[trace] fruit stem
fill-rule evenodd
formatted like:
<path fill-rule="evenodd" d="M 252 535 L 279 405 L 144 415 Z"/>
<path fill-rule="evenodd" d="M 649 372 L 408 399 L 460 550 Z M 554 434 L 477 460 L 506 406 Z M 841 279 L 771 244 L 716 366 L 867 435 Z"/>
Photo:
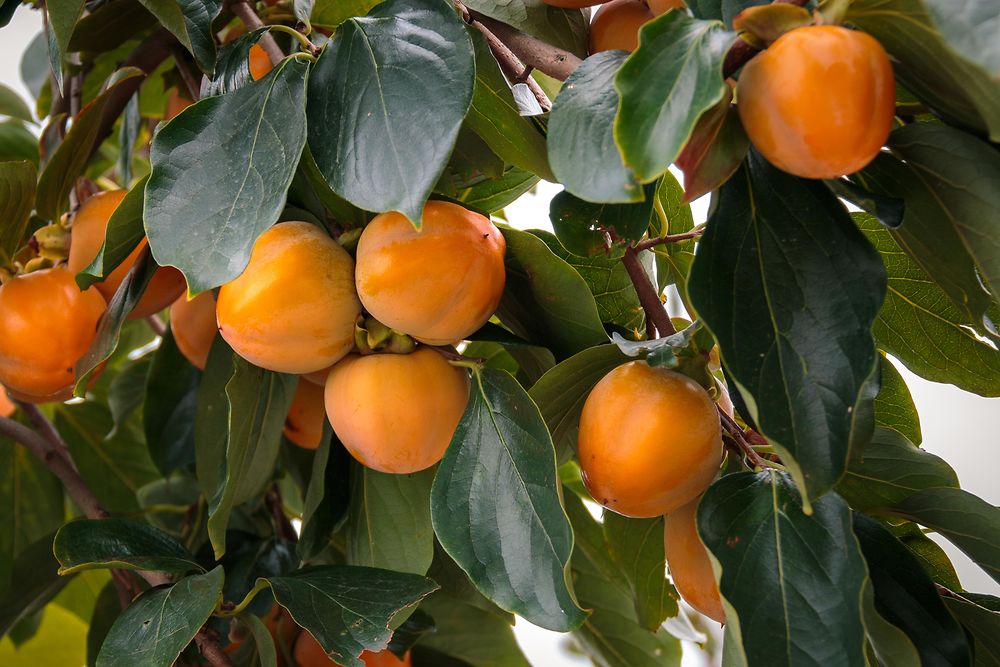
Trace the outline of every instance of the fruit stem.
<path fill-rule="evenodd" d="M 249 591 L 241 602 L 233 607 L 230 603 L 223 603 L 219 605 L 214 613 L 215 616 L 225 618 L 239 615 L 243 611 L 250 605 L 257 594 L 269 586 L 266 580 L 262 579 L 258 579 L 253 588 Z"/>
<path fill-rule="evenodd" d="M 272 31 L 282 32 L 291 36 L 299 42 L 299 43 L 311 56 L 315 57 L 319 55 L 321 48 L 312 43 L 310 39 L 299 31 L 287 26 L 279 24 L 272 24 L 269 29 Z"/>
<path fill-rule="evenodd" d="M 427 345 L 427 347 L 436 351 L 444 357 L 452 366 L 468 368 L 473 371 L 478 371 L 485 365 L 486 360 L 482 358 L 467 357 L 458 352 L 453 348 L 449 346 L 441 346 Z"/>
<path fill-rule="evenodd" d="M 759 53 L 762 51 L 755 47 L 741 37 L 737 38 L 724 59 L 722 76 L 725 80 L 730 77 L 737 71 Z M 773 0 L 772 4 L 790 4 L 799 6 L 803 6 L 807 4 L 808 0 Z"/>

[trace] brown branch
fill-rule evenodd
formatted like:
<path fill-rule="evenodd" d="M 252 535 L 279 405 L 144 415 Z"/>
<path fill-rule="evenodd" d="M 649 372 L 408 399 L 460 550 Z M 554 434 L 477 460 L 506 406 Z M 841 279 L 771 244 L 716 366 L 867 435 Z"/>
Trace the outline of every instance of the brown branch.
<path fill-rule="evenodd" d="M 72 460 L 67 445 L 53 425 L 44 415 L 35 404 L 29 403 L 23 401 L 15 400 L 16 406 L 27 416 L 41 436 L 46 439 L 51 446 L 75 469 L 75 465 Z"/>
<path fill-rule="evenodd" d="M 456 5 L 463 15 L 464 19 L 484 36 L 490 49 L 510 83 L 525 83 L 529 88 L 544 112 L 550 111 L 552 107 L 551 101 L 535 80 L 529 75 L 534 66 L 530 64 L 526 65 L 480 20 L 473 17 L 471 11 L 461 2 L 456 0 Z"/>
<path fill-rule="evenodd" d="M 298 535 L 285 514 L 283 506 L 283 501 L 277 484 L 275 484 L 265 493 L 265 503 L 270 510 L 275 523 L 277 533 L 279 536 L 291 541 L 297 541 Z"/>
<path fill-rule="evenodd" d="M 146 317 L 146 322 L 155 335 L 162 337 L 165 334 L 166 326 L 162 319 L 158 315 L 154 314 Z"/>
<path fill-rule="evenodd" d="M 251 5 L 244 1 L 230 3 L 230 9 L 242 22 L 248 31 L 256 30 L 265 26 Z M 272 64 L 276 66 L 284 59 L 285 55 L 280 48 L 272 35 L 268 32 L 263 34 L 258 42 L 267 54 Z"/>
<path fill-rule="evenodd" d="M 729 78 L 761 51 L 738 36 L 737 40 L 730 49 L 724 60 L 723 67 L 723 78 Z M 804 6 L 809 0 L 773 0 L 772 4 L 791 4 L 799 6 Z"/>
<path fill-rule="evenodd" d="M 521 62 L 538 70 L 551 77 L 563 81 L 581 64 L 582 60 L 570 52 L 547 43 L 477 11 L 464 8 L 474 26 L 477 22 L 485 28 L 509 49 Z M 459 2 L 455 2 L 461 10 L 464 6 Z"/>
<path fill-rule="evenodd" d="M 735 445 L 738 452 L 744 456 L 751 465 L 752 468 L 758 468 L 762 469 L 767 467 L 767 463 L 753 448 L 747 440 L 743 431 L 733 418 L 726 413 L 721 406 L 716 405 L 724 428 Z"/>
<path fill-rule="evenodd" d="M 88 519 L 106 519 L 109 515 L 87 484 L 80 476 L 68 455 L 64 456 L 48 438 L 10 418 L 0 417 L 0 433 L 18 442 L 37 458 L 61 481 L 70 497 Z M 213 639 L 207 636 L 206 629 L 201 629 L 195 639 L 205 658 L 215 667 L 233 667 L 233 663 Z M 163 572 L 137 572 L 151 586 L 159 586 L 171 583 L 171 579 Z M 53 432 L 61 443 L 61 438 L 49 423 L 44 430 Z"/>
<path fill-rule="evenodd" d="M 667 336 L 677 332 L 674 327 L 657 291 L 639 260 L 639 252 L 634 246 L 628 246 L 622 258 L 622 262 L 628 274 L 645 314 L 647 322 L 652 322 L 660 337 Z"/>
<path fill-rule="evenodd" d="M 186 59 L 186 51 L 177 41 L 171 45 L 171 53 L 177 69 L 180 74 L 188 93 L 189 99 L 193 101 L 199 100 L 200 96 L 200 86 Z"/>
<path fill-rule="evenodd" d="M 635 244 L 633 247 L 638 251 L 649 249 L 659 245 L 675 243 L 697 238 L 702 235 L 704 228 L 699 228 L 688 232 L 672 235 L 668 235 L 661 237 L 651 239 L 647 239 Z"/>

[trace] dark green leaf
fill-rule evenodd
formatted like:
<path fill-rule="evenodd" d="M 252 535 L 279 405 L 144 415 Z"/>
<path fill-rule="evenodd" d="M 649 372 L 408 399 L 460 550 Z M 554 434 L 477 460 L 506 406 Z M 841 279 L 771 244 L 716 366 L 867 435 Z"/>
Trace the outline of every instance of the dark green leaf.
<path fill-rule="evenodd" d="M 68 55 L 70 39 L 76 23 L 82 14 L 84 7 L 84 0 L 49 0 L 45 6 L 48 17 L 48 26 L 53 36 L 53 40 L 58 49 L 58 56 L 60 60 Z"/>
<path fill-rule="evenodd" d="M 433 485 L 431 507 L 434 530 L 442 546 L 487 597 L 503 609 L 515 612 L 537 625 L 561 632 L 578 626 L 585 618 L 569 587 L 568 564 L 573 542 L 572 530 L 562 507 L 552 442 L 538 409 L 520 385 L 506 372 L 487 369 L 475 375 L 469 403 L 438 471 Z"/>
<path fill-rule="evenodd" d="M 18 121 L 5 121 L 0 123 L 0 162 L 15 162 L 26 161 L 36 166 L 39 162 L 39 156 L 38 139 Z M 27 206 L 34 202 L 30 199 Z"/>
<path fill-rule="evenodd" d="M 208 532 L 217 560 L 226 552 L 226 531 L 233 508 L 260 493 L 271 479 L 281 443 L 281 433 L 298 381 L 296 376 L 276 373 L 253 366 L 239 357 L 233 357 L 235 372 L 224 389 L 229 400 L 229 434 L 220 484 L 209 504 Z"/>
<path fill-rule="evenodd" d="M 697 249 L 688 290 L 697 313 L 718 340 L 728 377 L 749 397 L 750 417 L 778 450 L 803 493 L 806 506 L 836 484 L 846 466 L 853 412 L 877 358 L 870 329 L 885 292 L 885 273 L 877 253 L 853 225 L 845 209 L 821 183 L 799 179 L 781 172 L 752 150 L 749 162 L 720 191 L 719 200 Z"/>
<path fill-rule="evenodd" d="M 867 664 L 874 664 L 880 667 L 907 667 L 920 664 L 920 657 L 914 644 L 902 630 L 884 619 L 875 608 L 874 591 L 870 581 L 864 587 L 863 615 L 868 643 L 866 650 Z"/>
<path fill-rule="evenodd" d="M 211 347 L 198 391 L 194 428 L 197 479 L 205 497 L 211 499 L 222 486 L 225 475 L 226 455 L 226 446 L 229 439 L 230 409 L 226 389 L 234 374 L 234 354 L 221 336 L 216 336 Z"/>
<path fill-rule="evenodd" d="M 290 541 L 276 537 L 261 538 L 254 534 L 238 530 L 230 530 L 227 553 L 219 563 L 226 570 L 226 580 L 223 590 L 223 597 L 228 600 L 243 600 L 262 578 L 284 575 L 294 570 L 299 562 L 295 554 L 295 545 Z M 251 614 L 267 615 L 274 604 L 270 595 L 259 595 L 254 597 L 247 610 Z"/>
<path fill-rule="evenodd" d="M 668 617 L 676 616 L 678 612 L 677 595 L 672 586 L 667 582 L 665 574 L 666 564 L 664 552 L 664 522 L 662 517 L 651 519 L 632 519 L 606 510 L 603 515 L 603 527 L 611 556 L 619 566 L 631 590 L 638 624 L 647 630 L 655 632 Z"/>
<path fill-rule="evenodd" d="M 889 511 L 894 515 L 901 516 L 940 533 L 965 553 L 996 581 L 1000 582 L 1000 509 L 962 489 L 945 487 L 920 490 L 897 502 Z"/>
<path fill-rule="evenodd" d="M 71 578 L 58 576 L 58 564 L 52 553 L 52 535 L 50 534 L 33 543 L 22 551 L 13 563 L 10 580 L 11 584 L 0 598 L 0 637 L 6 635 L 16 623 L 40 610 L 64 588 Z"/>
<path fill-rule="evenodd" d="M 33 116 L 30 109 L 20 96 L 13 90 L 6 85 L 0 84 L 0 115 L 8 116 L 14 119 L 22 120 L 30 123 L 33 122 Z"/>
<path fill-rule="evenodd" d="M 612 230 L 625 241 L 638 241 L 644 236 L 649 226 L 650 217 L 653 209 L 655 188 L 649 185 L 646 189 L 646 200 L 635 204 L 604 204 L 587 202 L 566 191 L 558 193 L 550 202 L 549 216 L 555 233 L 567 248 L 576 254 L 588 257 L 597 254 L 613 257 L 616 261 L 621 249 L 606 250 L 605 239 L 605 230 Z"/>
<path fill-rule="evenodd" d="M 112 416 L 113 424 L 112 430 L 107 434 L 107 438 L 113 438 L 144 402 L 145 396 L 145 385 L 150 366 L 150 357 L 144 356 L 131 363 L 127 363 L 112 378 L 108 388 L 107 403 Z"/>
<path fill-rule="evenodd" d="M 727 87 L 722 77 L 722 62 L 735 36 L 716 21 L 700 21 L 681 11 L 671 11 L 645 24 L 640 30 L 640 46 L 621 68 L 615 79 L 615 86 L 621 97 L 620 106 L 615 122 L 614 135 L 626 164 L 640 182 L 649 182 L 662 174 L 677 157 L 690 136 L 699 117 L 722 98 Z"/>
<path fill-rule="evenodd" d="M 885 226 L 891 229 L 897 228 L 902 224 L 904 213 L 906 212 L 903 200 L 896 197 L 874 193 L 845 178 L 839 179 L 829 179 L 824 181 L 834 194 L 854 204 L 863 210 L 873 215 Z"/>
<path fill-rule="evenodd" d="M 709 487 L 698 508 L 699 533 L 706 546 L 721 567 L 720 587 L 729 624 L 741 639 L 747 666 L 815 665 L 821 667 L 864 665 L 864 629 L 861 616 L 862 589 L 866 579 L 865 564 L 851 529 L 851 515 L 846 503 L 832 492 L 812 502 L 812 515 L 804 514 L 802 498 L 788 475 L 766 470 L 759 473 L 738 473 L 725 476 Z"/>
<path fill-rule="evenodd" d="M 397 475 L 378 472 L 355 464 L 351 477 L 352 494 L 345 536 L 347 543 L 346 555 L 348 564 L 380 568 L 422 575 L 426 574 L 433 558 L 434 532 L 431 524 L 430 491 L 434 476 L 434 469 L 406 475 Z"/>
<path fill-rule="evenodd" d="M 895 431 L 877 427 L 871 441 L 863 451 L 861 459 L 851 463 L 836 489 L 854 509 L 862 511 L 893 506 L 917 491 L 934 487 L 958 487 L 958 479 L 951 467 L 942 459 L 913 445 Z"/>
<path fill-rule="evenodd" d="M 44 218 L 55 221 L 68 205 L 68 195 L 76 180 L 81 174 L 96 146 L 108 102 L 126 93 L 129 98 L 144 78 L 144 72 L 137 68 L 129 67 L 117 71 L 110 80 L 106 89 L 92 102 L 83 109 L 49 160 L 39 179 L 35 201 L 38 214 Z"/>
<path fill-rule="evenodd" d="M 6 266 L 10 265 L 12 257 L 22 246 L 29 219 L 33 206 L 36 171 L 35 166 L 30 162 L 0 162 L 0 218 L 4 221 L 0 228 L 0 262 Z"/>
<path fill-rule="evenodd" d="M 473 667 L 531 667 L 517 643 L 511 624 L 499 616 L 467 602 L 438 592 L 421 605 L 434 619 L 436 631 L 421 638 L 417 647 L 429 647 L 459 659 Z"/>
<path fill-rule="evenodd" d="M 363 567 L 341 566 L 306 567 L 283 577 L 272 577 L 267 580 L 278 603 L 287 609 L 295 622 L 312 634 L 335 661 L 347 667 L 365 667 L 357 657 L 363 650 L 380 651 L 387 646 L 391 636 L 390 623 L 399 613 L 414 606 L 438 587 L 434 582 L 422 576 Z"/>
<path fill-rule="evenodd" d="M 937 592 L 934 584 L 915 557 L 883 527 L 876 521 L 860 514 L 853 514 L 853 529 L 867 564 L 868 572 L 874 591 L 874 608 L 885 620 L 904 631 L 918 652 L 921 665 L 947 665 L 957 667 L 970 665 L 968 643 L 960 626 L 949 613 Z"/>
<path fill-rule="evenodd" d="M 471 105 L 475 76 L 473 46 L 464 24 L 449 5 L 435 0 L 389 0 L 378 5 L 367 17 L 351 19 L 340 26 L 313 68 L 308 97 L 309 144 L 318 167 L 334 191 L 360 208 L 379 212 L 396 209 L 418 224 L 427 197 L 445 167 L 463 120 Z M 368 85 L 358 88 L 356 81 L 367 81 Z"/>
<path fill-rule="evenodd" d="M 1000 357 L 993 346 L 982 340 L 967 328 L 968 321 L 948 299 L 940 287 L 930 280 L 924 271 L 897 246 L 886 229 L 873 216 L 855 213 L 854 220 L 878 250 L 889 275 L 887 296 L 873 328 L 880 347 L 898 359 L 913 372 L 930 380 L 949 383 L 984 396 L 1000 396 Z"/>
<path fill-rule="evenodd" d="M 186 361 L 175 343 L 172 331 L 168 329 L 153 357 L 145 387 L 146 399 L 143 406 L 143 421 L 147 446 L 150 455 L 162 475 L 168 476 L 176 469 L 187 466 L 195 461 L 194 430 L 201 373 Z"/>
<path fill-rule="evenodd" d="M 516 334 L 530 341 L 544 342 L 559 357 L 566 357 L 587 348 L 604 342 L 607 338 L 598 313 L 596 303 L 586 283 L 575 269 L 554 254 L 541 239 L 530 233 L 503 226 L 502 230 L 507 244 L 505 292 L 497 313 L 500 320 Z"/>
<path fill-rule="evenodd" d="M 569 51 L 580 57 L 586 56 L 588 47 L 587 29 L 588 25 L 588 16 L 580 10 L 556 8 L 540 0 L 470 0 L 466 6 L 532 35 L 547 43 Z"/>
<path fill-rule="evenodd" d="M 502 209 L 516 200 L 535 186 L 538 182 L 538 177 L 531 172 L 515 168 L 511 168 L 506 170 L 500 178 L 487 180 L 477 184 L 456 195 L 456 201 L 472 209 L 488 215 Z"/>
<path fill-rule="evenodd" d="M 57 532 L 53 545 L 53 551 L 60 564 L 60 575 L 90 569 L 123 569 L 159 571 L 182 575 L 191 571 L 203 571 L 189 551 L 167 534 L 147 524 L 117 517 L 100 520 L 79 519 L 66 524 Z"/>
<path fill-rule="evenodd" d="M 119 128 L 119 157 L 117 167 L 118 175 L 121 183 L 128 184 L 132 181 L 132 164 L 133 158 L 132 154 L 141 126 L 142 119 L 140 114 L 138 92 L 130 98 L 123 114 Z"/>
<path fill-rule="evenodd" d="M 206 621 L 220 600 L 224 577 L 223 568 L 217 567 L 207 574 L 187 576 L 173 585 L 148 590 L 133 602 L 116 620 L 108 633 L 97 658 L 96 667 L 159 667 L 172 664 Z"/>
<path fill-rule="evenodd" d="M 114 584 L 109 582 L 102 590 L 96 602 L 92 617 L 89 621 L 89 625 L 87 633 L 87 667 L 95 665 L 101 647 L 108 633 L 121 612 L 121 602 Z"/>
<path fill-rule="evenodd" d="M 1000 613 L 970 602 L 946 596 L 945 601 L 948 608 L 974 638 L 974 654 L 976 667 L 995 667 L 1000 664 Z"/>
<path fill-rule="evenodd" d="M 478 134 L 497 155 L 508 163 L 551 181 L 555 180 L 548 162 L 545 135 L 534 121 L 521 115 L 511 93 L 511 89 L 484 39 L 476 30 L 471 35 L 475 52 L 476 78 L 471 105 L 466 120 L 467 126 Z"/>
<path fill-rule="evenodd" d="M 243 614 L 240 619 L 248 625 L 256 650 L 258 659 L 261 667 L 277 667 L 278 654 L 275 644 L 275 640 L 268 628 L 260 618 L 253 614 Z"/>
<path fill-rule="evenodd" d="M 78 21 L 72 35 L 69 45 L 69 51 L 82 51 L 94 53 L 100 53 L 114 50 L 132 38 L 138 33 L 156 24 L 156 18 L 146 10 L 138 0 L 116 0 L 102 4 Z"/>
<path fill-rule="evenodd" d="M 251 48 L 256 45 L 266 31 L 262 29 L 257 29 L 240 36 L 224 45 L 219 55 L 212 78 L 203 78 L 200 93 L 200 98 L 222 95 L 232 92 L 254 81 L 250 69 L 249 61 Z"/>
<path fill-rule="evenodd" d="M 622 51 L 610 51 L 596 54 L 588 58 L 569 77 L 553 105 L 549 128 L 549 152 L 553 170 L 568 192 L 586 201 L 599 202 L 641 202 L 644 198 L 643 191 L 635 176 L 624 164 L 614 137 L 614 120 L 618 111 L 619 97 L 614 85 L 615 76 L 628 55 Z"/>
<path fill-rule="evenodd" d="M 150 154 L 152 170 L 146 189 L 145 225 L 152 251 L 160 264 L 175 266 L 185 274 L 191 295 L 230 281 L 241 273 L 248 262 L 253 243 L 260 234 L 278 220 L 305 141 L 304 95 L 307 65 L 299 59 L 288 59 L 261 80 L 226 95 L 204 99 L 182 111 L 155 135 Z"/>
<path fill-rule="evenodd" d="M 685 4 L 697 18 L 722 20 L 731 27 L 734 17 L 747 7 L 768 4 L 768 0 L 687 0 Z"/>
<path fill-rule="evenodd" d="M 556 447 L 560 461 L 566 460 L 571 452 L 575 452 L 579 426 L 579 419 L 584 403 L 592 388 L 603 376 L 629 359 L 614 345 L 600 345 L 580 352 L 547 371 L 530 389 L 529 395 L 538 406 Z"/>
<path fill-rule="evenodd" d="M 874 412 L 876 425 L 894 430 L 915 445 L 919 445 L 922 440 L 920 419 L 908 388 L 899 372 L 890 360 L 883 356 L 880 360 L 880 371 L 881 375 L 879 392 L 874 401 Z"/>
<path fill-rule="evenodd" d="M 952 590 L 963 590 L 954 567 L 945 551 L 916 524 L 908 521 L 891 520 L 884 523 L 885 527 L 909 550 L 935 582 L 940 584 Z"/>
<path fill-rule="evenodd" d="M 221 0 L 140 0 L 147 10 L 191 52 L 202 71 L 210 75 L 214 72 L 216 57 L 216 49 L 212 23 L 221 10 L 223 4 Z"/>
<path fill-rule="evenodd" d="M 344 447 L 325 432 L 320 445 L 312 457 L 311 474 L 304 498 L 303 525 L 298 545 L 298 551 L 303 559 L 310 559 L 327 547 L 330 540 L 330 535 L 345 516 L 349 508 L 350 496 L 349 490 L 350 482 L 348 473 L 351 463 L 351 458 Z"/>
<path fill-rule="evenodd" d="M 656 190 L 653 210 L 655 214 L 650 223 L 650 236 L 657 237 L 680 234 L 692 231 L 694 223 L 691 207 L 686 203 L 684 191 L 671 172 L 665 172 L 659 181 Z M 691 239 L 654 247 L 652 251 L 655 256 L 658 289 L 662 292 L 666 285 L 675 284 L 683 300 L 687 298 L 687 285 L 689 273 L 694 260 L 695 240 Z M 694 310 L 688 307 L 689 313 Z"/>
<path fill-rule="evenodd" d="M 310 17 L 312 25 L 330 29 L 335 28 L 348 19 L 357 16 L 363 16 L 382 0 L 316 0 Z"/>

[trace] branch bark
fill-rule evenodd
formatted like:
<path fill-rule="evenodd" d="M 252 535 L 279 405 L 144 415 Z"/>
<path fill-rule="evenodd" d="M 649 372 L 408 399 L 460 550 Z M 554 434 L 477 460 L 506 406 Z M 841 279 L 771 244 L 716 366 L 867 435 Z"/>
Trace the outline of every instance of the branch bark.
<path fill-rule="evenodd" d="M 251 5 L 244 1 L 231 3 L 230 8 L 232 11 L 242 22 L 248 31 L 256 30 L 265 26 Z M 268 32 L 263 34 L 258 42 L 267 54 L 273 66 L 277 66 L 285 56 L 272 35 Z"/>
<path fill-rule="evenodd" d="M 477 23 L 485 28 L 501 42 L 523 63 L 563 82 L 582 62 L 576 55 L 542 41 L 507 24 L 487 16 L 477 11 L 465 8 L 474 26 Z M 465 7 L 459 3 L 461 9 Z"/>
<path fill-rule="evenodd" d="M 633 246 L 628 246 L 622 258 L 622 262 L 629 276 L 646 316 L 647 322 L 652 322 L 660 337 L 667 336 L 677 332 L 674 327 L 656 289 L 643 268 L 639 259 L 639 250 Z"/>

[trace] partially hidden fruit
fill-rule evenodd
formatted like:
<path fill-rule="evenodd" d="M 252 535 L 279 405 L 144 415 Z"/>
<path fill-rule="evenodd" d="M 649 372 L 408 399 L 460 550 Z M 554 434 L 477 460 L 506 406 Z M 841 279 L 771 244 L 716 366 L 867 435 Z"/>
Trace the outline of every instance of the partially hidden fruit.
<path fill-rule="evenodd" d="M 697 532 L 696 519 L 696 511 L 700 498 L 668 513 L 665 519 L 664 542 L 666 558 L 673 583 L 681 597 L 692 607 L 701 613 L 721 623 L 725 623 L 725 614 L 720 595 L 708 553 Z"/>
<path fill-rule="evenodd" d="M 65 400 L 70 397 L 76 380 L 75 366 L 94 340 L 98 321 L 106 309 L 106 304 L 100 293 L 93 288 L 80 292 L 72 272 L 61 266 L 11 278 L 0 287 L 0 383 L 6 387 L 11 397 L 36 403 Z"/>
<path fill-rule="evenodd" d="M 855 172 L 867 165 L 879 152 L 888 137 L 894 117 L 895 93 L 893 70 L 886 52 L 874 38 L 864 33 L 837 26 L 810 26 L 796 29 L 786 33 L 744 67 L 737 85 L 737 106 L 741 120 L 752 143 L 769 162 L 789 173 L 806 178 L 827 179 Z"/>
<path fill-rule="evenodd" d="M 299 667 L 328 667 L 339 664 L 328 657 L 317 640 L 309 633 L 304 631 L 299 636 L 295 644 L 294 657 Z M 375 653 L 365 650 L 360 657 L 366 667 L 411 667 L 410 653 L 406 654 L 402 660 L 387 650 Z"/>
<path fill-rule="evenodd" d="M 194 102 L 185 95 L 180 92 L 178 88 L 174 88 L 168 98 L 164 115 L 164 121 L 169 121 Z"/>
<path fill-rule="evenodd" d="M 612 50 L 634 51 L 638 47 L 639 29 L 647 22 L 655 18 L 655 14 L 645 4 L 638 0 L 611 0 L 600 7 L 595 14 L 590 26 L 589 49 L 590 54 Z"/>
<path fill-rule="evenodd" d="M 330 368 L 323 368 L 323 369 L 302 375 L 303 378 L 312 383 L 321 386 L 325 386 L 326 380 L 329 374 Z"/>
<path fill-rule="evenodd" d="M 69 271 L 75 274 L 87 267 L 97 255 L 104 243 L 108 222 L 112 215 L 126 195 L 126 190 L 114 190 L 96 194 L 85 201 L 77 211 L 73 219 L 71 243 L 67 265 Z M 132 319 L 144 318 L 163 310 L 185 290 L 185 282 L 182 274 L 175 267 L 158 267 L 138 304 L 128 317 Z M 145 238 L 111 274 L 103 281 L 95 284 L 96 289 L 107 301 L 111 299 L 147 244 Z"/>
<path fill-rule="evenodd" d="M 262 368 L 279 372 L 301 374 L 314 372 L 328 367 L 346 355 L 353 345 L 355 323 L 360 313 L 360 305 L 354 285 L 354 262 L 346 251 L 317 226 L 305 222 L 291 221 L 277 224 L 262 234 L 255 243 L 248 266 L 239 277 L 221 287 L 216 308 L 219 331 L 228 344 L 245 359 Z"/>
<path fill-rule="evenodd" d="M 267 53 L 258 42 L 250 47 L 249 52 L 249 61 L 248 63 L 251 76 L 254 81 L 260 80 L 272 70 L 273 66 Z M 246 34 L 246 27 L 241 23 L 232 27 L 226 34 L 224 42 L 229 43 L 238 37 Z"/>
<path fill-rule="evenodd" d="M 8 396 L 6 390 L 0 385 L 0 417 L 8 417 L 13 414 L 16 409 L 16 405 L 11 400 Z"/>
<path fill-rule="evenodd" d="M 294 622 L 289 614 L 276 602 L 269 611 L 264 621 L 275 645 L 278 666 L 283 667 L 286 663 L 283 656 L 287 653 L 291 654 L 295 647 L 297 638 L 301 631 L 300 627 Z M 246 639 L 240 638 L 232 640 L 225 650 L 228 653 L 235 653 Z"/>
<path fill-rule="evenodd" d="M 664 514 L 691 501 L 702 493 L 717 473 L 723 454 L 719 416 L 710 395 L 692 379 L 669 370 L 652 367 L 642 361 L 634 361 L 615 368 L 601 379 L 590 393 L 582 410 L 578 440 L 578 455 L 585 484 L 595 500 L 609 509 L 629 517 L 652 517 Z"/>
<path fill-rule="evenodd" d="M 418 347 L 414 352 L 407 354 L 350 355 L 330 370 L 325 389 L 325 401 L 328 418 L 339 439 L 354 457 L 365 466 L 383 472 L 399 474 L 412 473 L 428 468 L 442 459 L 468 402 L 470 382 L 466 371 L 452 366 L 437 352 L 425 347 Z"/>
<path fill-rule="evenodd" d="M 299 379 L 296 391 L 286 419 L 283 431 L 288 440 L 301 447 L 308 449 L 317 449 L 320 443 L 326 416 L 324 398 L 324 387 L 309 381 L 304 376 Z"/>
<path fill-rule="evenodd" d="M 363 231 L 358 244 L 356 277 L 359 295 L 366 310 L 383 324 L 426 343 L 440 345 L 460 341 L 483 325 L 495 312 L 503 292 L 505 281 L 504 257 L 506 244 L 502 235 L 489 219 L 455 204 L 430 200 L 423 209 L 422 228 L 418 232 L 403 215 L 395 212 L 384 213 L 374 218 Z"/>
<path fill-rule="evenodd" d="M 188 361 L 200 370 L 204 370 L 210 350 L 218 330 L 216 318 L 216 302 L 213 293 L 207 290 L 189 301 L 185 294 L 178 298 L 170 308 L 170 326 L 177 347 Z"/>
<path fill-rule="evenodd" d="M 659 16 L 673 9 L 681 9 L 685 8 L 685 4 L 683 0 L 647 0 L 647 5 L 654 15 Z"/>

